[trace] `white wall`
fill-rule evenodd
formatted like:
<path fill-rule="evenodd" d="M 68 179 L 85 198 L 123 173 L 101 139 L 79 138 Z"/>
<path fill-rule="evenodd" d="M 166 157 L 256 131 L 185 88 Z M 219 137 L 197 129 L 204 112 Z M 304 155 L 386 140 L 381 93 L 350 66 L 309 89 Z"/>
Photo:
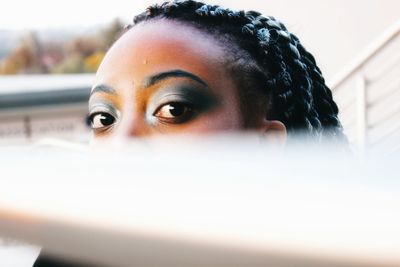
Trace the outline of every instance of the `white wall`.
<path fill-rule="evenodd" d="M 308 50 L 314 54 L 319 64 L 327 79 L 332 78 L 339 72 L 370 43 L 380 36 L 383 31 L 400 19 L 400 1 L 396 0 L 260 0 L 205 0 L 206 3 L 216 4 L 235 9 L 256 10 L 266 15 L 271 15 L 282 21 L 288 26 L 289 30 L 298 35 Z M 146 0 L 147 5 L 156 1 Z"/>

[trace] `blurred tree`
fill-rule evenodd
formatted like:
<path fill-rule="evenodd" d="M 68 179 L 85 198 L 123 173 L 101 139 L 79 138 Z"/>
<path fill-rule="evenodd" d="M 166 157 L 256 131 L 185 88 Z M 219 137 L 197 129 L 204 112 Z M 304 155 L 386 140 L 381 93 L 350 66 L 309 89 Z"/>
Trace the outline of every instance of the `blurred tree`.
<path fill-rule="evenodd" d="M 115 19 L 108 25 L 102 29 L 92 34 L 81 36 L 77 36 L 66 42 L 61 42 L 52 40 L 44 42 L 39 40 L 35 32 L 31 32 L 22 39 L 19 45 L 6 57 L 0 61 L 0 74 L 40 73 L 70 73 L 95 72 L 100 64 L 106 52 L 119 37 L 123 33 L 124 25 L 119 19 Z"/>
<path fill-rule="evenodd" d="M 43 69 L 40 63 L 40 44 L 35 33 L 31 31 L 26 37 L 22 39 L 20 45 L 7 57 L 3 61 L 0 69 L 0 73 L 5 74 L 32 73 L 39 73 L 43 71 Z"/>
<path fill-rule="evenodd" d="M 85 72 L 96 72 L 103 58 L 104 58 L 105 52 L 101 51 L 99 51 L 85 58 L 84 62 L 84 66 Z"/>
<path fill-rule="evenodd" d="M 82 55 L 82 57 L 86 57 L 92 54 L 98 50 L 99 48 L 99 42 L 96 37 L 89 36 L 91 37 L 78 37 L 69 42 L 66 46 L 66 51 L 67 55 L 75 54 L 79 53 L 78 54 Z"/>
<path fill-rule="evenodd" d="M 3 60 L 2 61 L 0 64 L 0 74 L 4 75 L 17 74 L 19 71 L 20 67 L 18 64 L 18 62 L 11 60 L 8 58 L 7 58 Z"/>
<path fill-rule="evenodd" d="M 120 19 L 116 18 L 103 30 L 99 33 L 102 44 L 101 50 L 106 51 L 107 51 L 116 40 L 121 36 L 123 32 L 124 26 Z"/>
<path fill-rule="evenodd" d="M 63 61 L 65 56 L 65 52 L 62 43 L 55 41 L 50 41 L 48 42 L 43 44 L 42 47 L 41 64 L 43 68 L 45 73 L 51 73 L 55 67 Z"/>
<path fill-rule="evenodd" d="M 76 53 L 65 58 L 61 63 L 54 67 L 53 71 L 51 72 L 59 74 L 64 73 L 83 73 L 84 71 L 84 59 L 81 54 Z"/>

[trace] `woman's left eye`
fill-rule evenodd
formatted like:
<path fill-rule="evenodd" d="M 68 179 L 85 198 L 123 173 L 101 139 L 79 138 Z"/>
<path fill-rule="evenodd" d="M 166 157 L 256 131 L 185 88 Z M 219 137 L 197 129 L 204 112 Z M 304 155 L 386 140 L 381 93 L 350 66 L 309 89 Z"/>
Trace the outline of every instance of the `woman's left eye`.
<path fill-rule="evenodd" d="M 183 123 L 189 120 L 193 117 L 194 113 L 194 111 L 189 105 L 182 103 L 169 103 L 164 105 L 157 109 L 157 110 L 154 114 L 154 116 L 158 118 L 161 122 L 175 124 Z"/>
<path fill-rule="evenodd" d="M 116 122 L 116 118 L 112 115 L 108 113 L 104 112 L 100 112 L 98 113 L 97 113 L 90 115 L 89 119 L 91 123 L 92 129 L 96 130 L 100 130 L 105 129 L 111 126 Z"/>

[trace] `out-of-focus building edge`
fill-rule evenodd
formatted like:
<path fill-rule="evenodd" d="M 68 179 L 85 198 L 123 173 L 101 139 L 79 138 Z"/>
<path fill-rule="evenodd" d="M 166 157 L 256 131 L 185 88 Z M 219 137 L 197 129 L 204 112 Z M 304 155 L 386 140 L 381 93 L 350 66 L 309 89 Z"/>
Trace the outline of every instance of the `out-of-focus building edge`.
<path fill-rule="evenodd" d="M 75 75 L 42 75 L 4 76 L 0 77 L 0 145 L 16 145 L 36 142 L 47 137 L 57 138 L 74 142 L 87 142 L 89 138 L 89 130 L 86 123 L 87 107 L 87 103 L 91 87 L 94 80 L 94 74 L 77 74 Z"/>
<path fill-rule="evenodd" d="M 361 151 L 367 150 L 389 153 L 400 151 L 400 107 L 400 20 L 384 32 L 376 41 L 372 43 L 363 51 L 331 81 L 328 83 L 332 89 L 334 98 L 339 107 L 339 116 L 343 124 L 345 132 L 348 137 L 350 142 Z"/>

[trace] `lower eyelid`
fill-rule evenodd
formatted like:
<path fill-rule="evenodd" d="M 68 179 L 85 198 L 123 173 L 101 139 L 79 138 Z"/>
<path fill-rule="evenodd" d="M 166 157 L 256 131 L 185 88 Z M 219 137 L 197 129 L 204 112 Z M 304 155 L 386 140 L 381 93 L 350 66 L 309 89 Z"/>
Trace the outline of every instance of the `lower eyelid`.
<path fill-rule="evenodd" d="M 115 127 L 115 124 L 111 125 L 107 127 L 98 129 L 93 129 L 94 134 L 98 135 L 102 135 L 110 133 Z"/>

